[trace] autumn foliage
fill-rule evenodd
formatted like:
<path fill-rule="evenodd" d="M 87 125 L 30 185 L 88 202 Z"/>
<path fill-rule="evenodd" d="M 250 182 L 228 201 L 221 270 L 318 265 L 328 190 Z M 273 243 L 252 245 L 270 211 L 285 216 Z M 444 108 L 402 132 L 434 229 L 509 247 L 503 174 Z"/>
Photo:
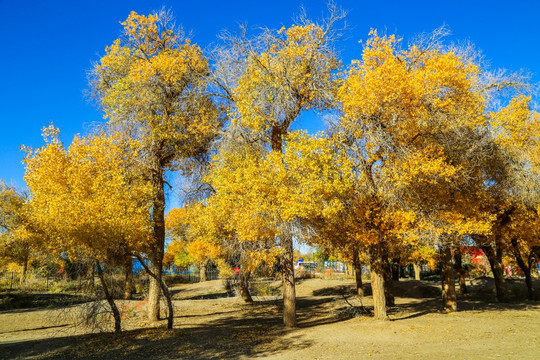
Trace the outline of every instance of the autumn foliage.
<path fill-rule="evenodd" d="M 460 248 L 470 244 L 482 249 L 489 261 L 496 281 L 498 300 L 508 300 L 501 268 L 503 255 L 513 257 L 525 275 L 531 298 L 536 297 L 530 277 L 540 251 L 539 215 L 540 141 L 540 115 L 534 110 L 535 100 L 524 77 L 493 75 L 469 48 L 444 44 L 444 27 L 407 45 L 396 35 L 371 30 L 357 59 L 344 67 L 335 48 L 344 14 L 333 7 L 327 19 L 317 23 L 302 17 L 293 25 L 276 30 L 264 29 L 259 34 L 226 37 L 221 45 L 206 53 L 175 27 L 170 14 L 164 11 L 145 16 L 132 12 L 126 19 L 122 36 L 105 48 L 105 55 L 94 65 L 90 77 L 91 94 L 104 112 L 105 127 L 86 136 L 77 135 L 68 147 L 59 140 L 59 130 L 52 125 L 43 129 L 44 147 L 25 150 L 27 198 L 1 184 L 0 246 L 12 260 L 27 265 L 37 244 L 60 256 L 92 258 L 99 270 L 139 258 L 150 276 L 149 318 L 160 318 L 159 293 L 170 297 L 161 276 L 163 266 L 199 267 L 202 280 L 208 267 L 237 268 L 242 297 L 250 303 L 249 278 L 260 269 L 280 272 L 283 284 L 285 326 L 297 326 L 293 240 L 308 243 L 342 258 L 356 268 L 358 295 L 363 296 L 361 266 L 370 266 L 375 318 L 384 320 L 393 301 L 391 270 L 412 263 L 420 280 L 420 265 L 441 263 L 444 311 L 457 310 L 454 275 L 465 288 Z M 314 135 L 297 128 L 298 120 L 306 111 L 330 119 L 326 131 Z M 170 209 L 166 195 L 172 171 L 182 178 L 182 207 Z M 114 298 L 108 297 L 116 319 Z"/>

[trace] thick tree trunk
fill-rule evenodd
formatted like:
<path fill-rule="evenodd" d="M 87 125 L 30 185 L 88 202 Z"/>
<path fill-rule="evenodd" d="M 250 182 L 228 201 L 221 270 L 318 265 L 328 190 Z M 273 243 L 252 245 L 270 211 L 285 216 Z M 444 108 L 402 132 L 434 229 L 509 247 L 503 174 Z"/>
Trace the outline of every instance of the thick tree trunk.
<path fill-rule="evenodd" d="M 443 245 L 441 248 L 441 263 L 442 267 L 441 272 L 442 286 L 442 290 L 443 310 L 446 312 L 452 312 L 457 311 L 457 300 L 455 287 L 455 283 L 454 270 L 452 264 L 452 258 L 451 249 L 450 245 Z"/>
<path fill-rule="evenodd" d="M 502 268 L 502 263 L 499 256 L 497 256 L 492 246 L 488 245 L 483 245 L 481 247 L 487 257 L 491 267 L 495 282 L 497 298 L 499 302 L 508 302 L 508 292 L 506 286 Z"/>
<path fill-rule="evenodd" d="M 133 269 L 132 260 L 130 256 L 126 261 L 125 265 L 124 266 L 125 277 L 124 284 L 124 300 L 131 300 L 132 296 L 133 278 L 133 272 L 132 267 Z"/>
<path fill-rule="evenodd" d="M 201 262 L 199 270 L 200 274 L 200 282 L 206 282 L 207 280 L 207 271 L 208 261 L 204 260 L 206 261 Z"/>
<path fill-rule="evenodd" d="M 283 298 L 284 305 L 283 314 L 284 325 L 287 327 L 292 328 L 297 326 L 296 313 L 296 297 L 295 288 L 294 265 L 293 242 L 291 224 L 285 224 L 281 225 L 281 232 L 280 236 L 281 244 L 284 250 L 282 258 L 282 264 Z"/>
<path fill-rule="evenodd" d="M 420 277 L 421 272 L 421 268 L 419 263 L 413 263 L 414 275 L 415 280 L 421 280 L 421 275 Z"/>
<path fill-rule="evenodd" d="M 388 317 L 386 309 L 385 283 L 384 274 L 384 267 L 388 265 L 383 262 L 383 253 L 382 244 L 377 243 L 369 246 L 370 258 L 371 283 L 374 307 L 374 318 L 380 320 L 388 320 Z"/>
<path fill-rule="evenodd" d="M 157 321 L 160 317 L 160 292 L 164 251 L 165 237 L 165 221 L 164 217 L 165 207 L 165 202 L 164 181 L 160 163 L 155 168 L 155 173 L 152 182 L 153 187 L 156 193 L 153 203 L 153 209 L 152 213 L 153 219 L 153 228 L 154 242 L 149 256 L 150 260 L 149 270 L 156 276 L 150 278 L 149 292 L 148 297 L 148 319 L 152 321 Z"/>
<path fill-rule="evenodd" d="M 102 285 L 105 296 L 108 303 L 112 311 L 115 324 L 115 333 L 121 333 L 121 318 L 120 313 L 117 307 L 110 291 L 105 280 L 101 265 L 98 260 L 95 260 L 95 264 L 97 269 L 98 276 Z"/>
<path fill-rule="evenodd" d="M 359 258 L 359 253 L 358 249 L 355 248 L 353 251 L 353 264 L 355 276 L 356 284 L 356 290 L 357 294 L 359 297 L 363 297 L 364 295 L 362 277 L 362 271 L 361 264 Z"/>
<path fill-rule="evenodd" d="M 467 293 L 467 289 L 465 281 L 465 272 L 463 268 L 461 251 L 459 245 L 454 248 L 454 266 L 455 272 L 458 277 L 459 289 L 459 294 L 463 294 Z"/>
<path fill-rule="evenodd" d="M 393 259 L 392 260 L 392 280 L 397 281 L 399 281 L 400 275 L 400 258 L 395 258 Z"/>
<path fill-rule="evenodd" d="M 252 304 L 253 302 L 249 289 L 249 281 L 251 273 L 248 271 L 241 270 L 239 276 L 239 282 L 238 287 L 240 295 L 243 301 L 247 303 Z"/>
<path fill-rule="evenodd" d="M 524 273 L 525 277 L 525 280 L 527 287 L 530 299 L 533 300 L 535 299 L 535 291 L 532 282 L 530 261 L 526 261 L 522 258 L 517 239 L 513 238 L 511 242 L 514 254 L 518 265 Z"/>
<path fill-rule="evenodd" d="M 386 306 L 395 306 L 395 300 L 393 292 L 393 284 L 391 266 L 389 262 L 388 250 L 387 247 L 382 244 L 381 245 L 383 248 L 384 275 L 384 288 L 386 300 Z"/>
<path fill-rule="evenodd" d="M 402 266 L 400 266 L 400 276 L 401 278 L 405 278 L 406 277 L 405 275 L 405 271 L 406 267 Z"/>

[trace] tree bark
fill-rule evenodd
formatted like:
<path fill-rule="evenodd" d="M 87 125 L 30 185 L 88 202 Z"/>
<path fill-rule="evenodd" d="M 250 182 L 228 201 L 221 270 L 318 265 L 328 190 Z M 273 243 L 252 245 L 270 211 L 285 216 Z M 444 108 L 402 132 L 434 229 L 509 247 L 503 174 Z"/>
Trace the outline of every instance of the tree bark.
<path fill-rule="evenodd" d="M 132 296 L 133 278 L 133 273 L 132 269 L 133 267 L 132 262 L 132 258 L 128 257 L 124 266 L 125 275 L 124 288 L 124 300 L 131 300 Z"/>
<path fill-rule="evenodd" d="M 164 253 L 165 235 L 165 221 L 164 217 L 165 209 L 165 198 L 163 173 L 161 163 L 154 165 L 154 175 L 152 181 L 153 188 L 155 189 L 156 193 L 153 203 L 152 215 L 153 217 L 153 228 L 154 242 L 149 255 L 150 259 L 149 270 L 155 275 L 150 278 L 148 301 L 148 319 L 151 321 L 157 321 L 160 317 L 160 292 L 162 273 L 162 265 Z"/>
<path fill-rule="evenodd" d="M 283 301 L 284 305 L 283 312 L 283 317 L 284 325 L 289 328 L 297 327 L 296 312 L 296 297 L 295 288 L 294 265 L 293 242 L 291 224 L 285 223 L 281 226 L 280 240 L 284 251 L 281 264 L 282 268 L 283 294 Z"/>
<path fill-rule="evenodd" d="M 454 269 L 452 265 L 452 258 L 451 249 L 450 245 L 446 244 L 441 247 L 441 263 L 442 267 L 441 272 L 442 286 L 442 290 L 443 310 L 446 312 L 453 312 L 457 311 L 457 299 L 456 295 L 455 284 Z"/>
<path fill-rule="evenodd" d="M 203 260 L 205 261 L 201 262 L 199 271 L 200 273 L 200 282 L 206 282 L 207 280 L 207 270 L 208 262 L 207 260 Z"/>
<path fill-rule="evenodd" d="M 24 282 L 26 278 L 27 271 L 28 265 L 28 257 L 26 257 L 23 263 L 23 267 L 20 279 L 20 284 L 22 285 Z"/>
<path fill-rule="evenodd" d="M 105 296 L 108 303 L 112 311 L 115 324 L 115 333 L 121 333 L 121 316 L 110 291 L 106 283 L 100 262 L 96 258 L 95 263 L 97 270 L 98 276 L 102 285 Z"/>
<path fill-rule="evenodd" d="M 399 281 L 400 275 L 400 258 L 395 258 L 393 259 L 392 260 L 392 280 L 397 281 Z"/>
<path fill-rule="evenodd" d="M 384 274 L 384 267 L 388 265 L 383 262 L 383 255 L 382 244 L 378 243 L 369 246 L 370 258 L 371 283 L 374 307 L 374 318 L 380 320 L 388 320 L 388 317 L 386 309 L 385 283 Z"/>
<path fill-rule="evenodd" d="M 171 295 L 166 284 L 161 276 L 159 276 L 159 280 L 160 289 L 166 299 L 168 309 L 167 324 L 167 329 L 172 329 L 174 320 L 174 307 L 173 307 Z M 150 277 L 157 281 L 158 275 L 152 271 L 150 267 L 146 265 L 141 257 L 137 255 L 137 259 L 141 262 L 142 266 Z"/>
<path fill-rule="evenodd" d="M 415 280 L 421 280 L 421 275 L 420 277 L 421 271 L 421 269 L 420 264 L 416 263 L 413 263 L 414 275 Z"/>
<path fill-rule="evenodd" d="M 525 281 L 527 286 L 529 297 L 531 300 L 535 300 L 535 290 L 532 283 L 530 261 L 525 261 L 522 257 L 519 248 L 518 240 L 512 237 L 511 242 L 514 254 L 518 265 L 524 273 L 525 277 Z"/>
<path fill-rule="evenodd" d="M 502 263 L 499 256 L 497 256 L 492 246 L 488 245 L 484 245 L 480 247 L 483 250 L 487 257 L 491 267 L 495 282 L 497 298 L 499 302 L 508 302 L 508 292 L 506 286 L 502 268 Z"/>
<path fill-rule="evenodd" d="M 465 281 L 465 272 L 463 268 L 462 261 L 462 256 L 461 251 L 459 245 L 454 247 L 454 265 L 455 273 L 458 277 L 459 289 L 459 294 L 461 295 L 467 293 L 467 289 Z"/>
<path fill-rule="evenodd" d="M 393 284 L 391 266 L 389 262 L 388 249 L 384 244 L 381 244 L 383 253 L 384 273 L 384 289 L 386 300 L 386 306 L 395 306 L 395 298 L 393 292 Z"/>
<path fill-rule="evenodd" d="M 249 281 L 251 273 L 252 272 L 241 270 L 239 276 L 239 282 L 238 289 L 239 287 L 239 292 L 243 301 L 247 303 L 252 304 L 253 302 L 249 289 Z"/>
<path fill-rule="evenodd" d="M 362 271 L 361 264 L 359 258 L 359 252 L 357 248 L 356 247 L 353 251 L 353 264 L 355 276 L 356 284 L 356 290 L 357 294 L 359 297 L 363 297 L 364 295 L 362 277 Z"/>

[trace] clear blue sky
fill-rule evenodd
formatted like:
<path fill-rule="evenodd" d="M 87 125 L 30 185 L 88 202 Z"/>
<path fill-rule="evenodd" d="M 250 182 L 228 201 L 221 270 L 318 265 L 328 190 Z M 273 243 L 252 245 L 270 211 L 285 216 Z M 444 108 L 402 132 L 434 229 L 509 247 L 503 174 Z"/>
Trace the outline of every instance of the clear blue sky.
<path fill-rule="evenodd" d="M 325 1 L 182 1 L 162 0 L 118 1 L 114 0 L 66 1 L 50 1 L 0 0 L 0 119 L 3 129 L 0 133 L 0 179 L 23 188 L 23 153 L 18 149 L 21 144 L 36 147 L 42 146 L 40 129 L 51 121 L 61 129 L 63 142 L 70 143 L 74 133 L 85 133 L 92 122 L 103 121 L 100 112 L 84 98 L 83 92 L 86 88 L 86 72 L 103 53 L 105 47 L 118 37 L 122 28 L 119 22 L 124 20 L 131 10 L 146 14 L 163 6 L 172 10 L 177 20 L 187 31 L 193 31 L 193 40 L 203 48 L 216 40 L 216 35 L 223 29 L 235 30 L 240 22 L 253 27 L 264 26 L 277 28 L 290 25 L 293 16 L 303 3 L 311 17 L 319 17 L 325 8 Z M 351 29 L 341 44 L 344 63 L 360 56 L 361 48 L 357 40 L 365 39 L 370 28 L 384 29 L 408 39 L 418 33 L 430 31 L 444 23 L 449 26 L 453 34 L 450 40 L 471 40 L 494 66 L 514 70 L 525 69 L 533 74 L 533 81 L 540 82 L 540 5 L 535 1 L 372 1 L 341 1 L 336 3 L 350 11 L 347 21 Z M 300 124 L 311 132 L 320 129 L 320 123 L 307 117 Z"/>

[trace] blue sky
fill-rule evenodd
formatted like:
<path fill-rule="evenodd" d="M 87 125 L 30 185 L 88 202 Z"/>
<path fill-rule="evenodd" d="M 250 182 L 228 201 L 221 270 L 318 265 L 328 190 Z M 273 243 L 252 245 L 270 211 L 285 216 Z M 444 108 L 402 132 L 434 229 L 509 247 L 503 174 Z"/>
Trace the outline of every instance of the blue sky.
<path fill-rule="evenodd" d="M 223 29 L 236 30 L 239 23 L 247 23 L 249 27 L 265 26 L 275 28 L 290 25 L 301 4 L 313 18 L 320 17 L 326 7 L 324 1 L 154 1 L 150 0 L 132 1 L 54 1 L 0 0 L 0 120 L 3 128 L 0 134 L 0 178 L 23 189 L 23 152 L 19 150 L 21 144 L 36 147 L 42 146 L 41 128 L 51 122 L 61 129 L 63 142 L 70 143 L 74 133 L 87 133 L 90 123 L 103 120 L 101 113 L 84 98 L 83 91 L 87 88 L 86 73 L 104 52 L 104 48 L 119 36 L 122 28 L 119 23 L 125 19 L 131 10 L 146 14 L 163 6 L 172 10 L 179 24 L 193 33 L 193 40 L 204 48 L 216 40 L 216 35 Z M 453 34 L 449 40 L 470 40 L 480 49 L 493 66 L 515 70 L 523 69 L 532 73 L 534 82 L 540 82 L 540 5 L 535 1 L 342 1 L 336 3 L 350 12 L 347 18 L 350 29 L 340 46 L 344 63 L 359 57 L 362 48 L 358 41 L 366 38 L 370 28 L 386 29 L 387 33 L 395 33 L 407 39 L 419 33 L 430 31 L 444 24 L 449 26 Z M 320 129 L 322 124 L 311 116 L 301 120 L 300 126 L 312 131 Z"/>

